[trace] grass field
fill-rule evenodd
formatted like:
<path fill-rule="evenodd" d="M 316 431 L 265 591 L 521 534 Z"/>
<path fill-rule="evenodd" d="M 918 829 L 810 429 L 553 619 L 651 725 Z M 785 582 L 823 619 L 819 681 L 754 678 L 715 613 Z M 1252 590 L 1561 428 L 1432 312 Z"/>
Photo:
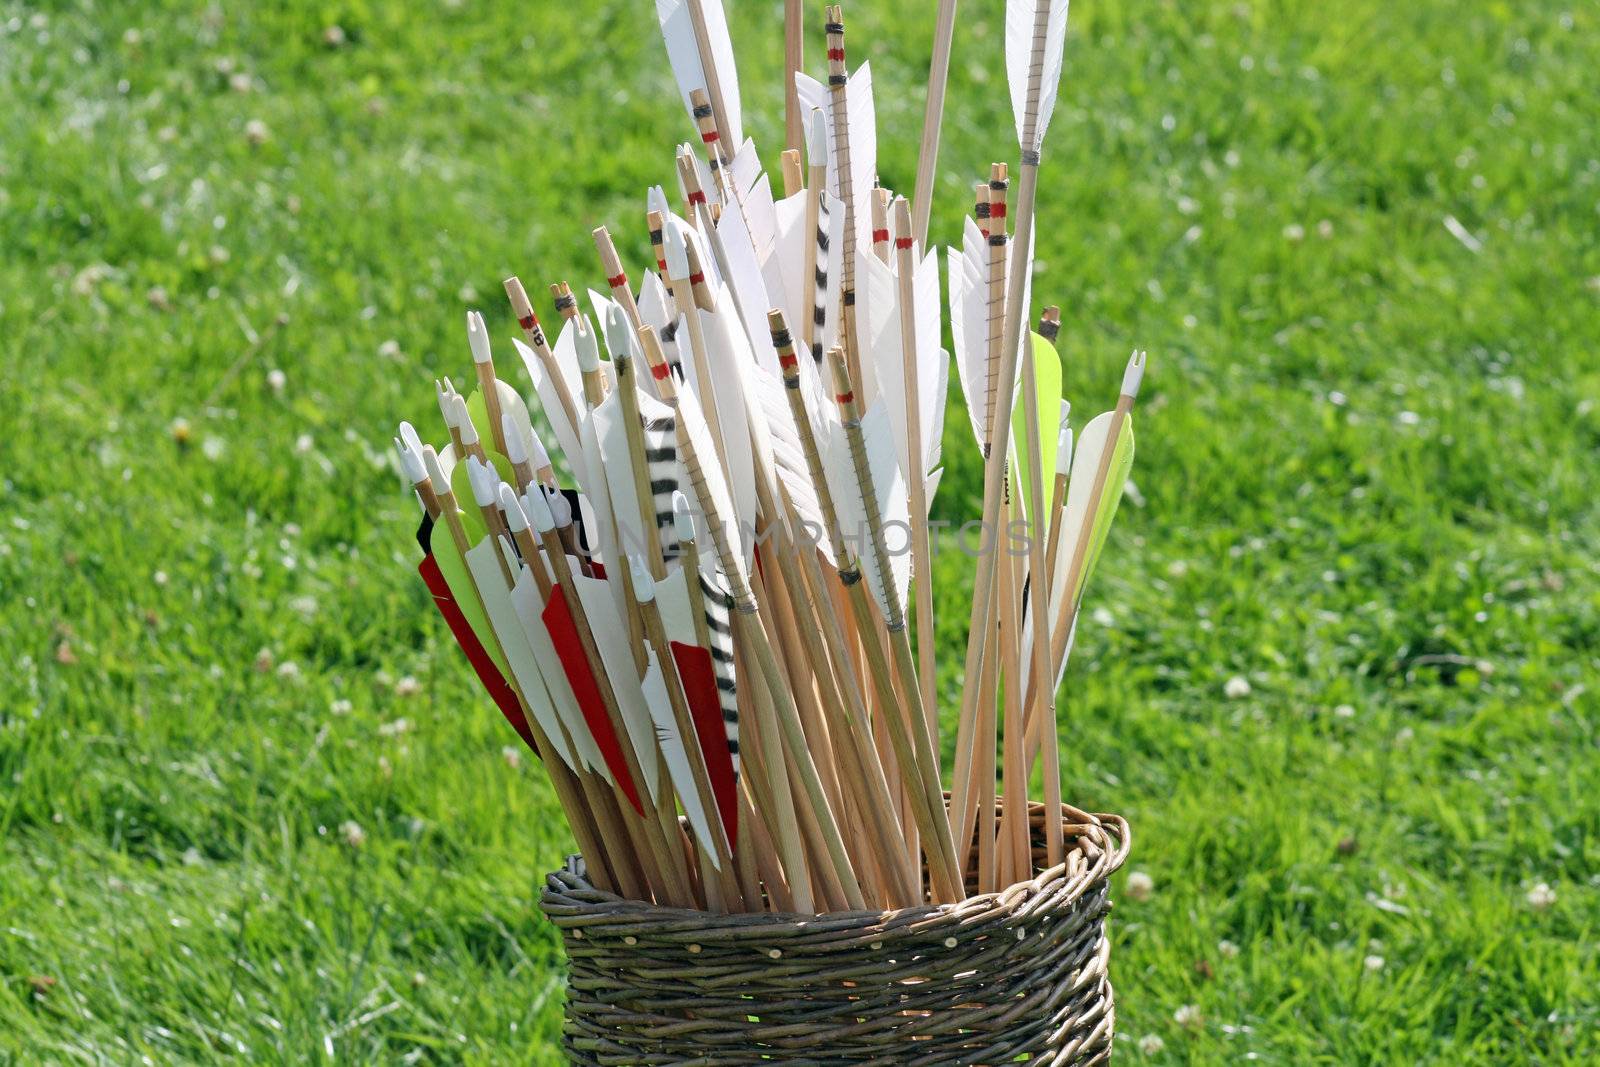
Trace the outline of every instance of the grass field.
<path fill-rule="evenodd" d="M 572 846 L 544 778 L 480 694 L 414 574 L 414 512 L 388 454 L 398 417 L 433 425 L 432 376 L 467 372 L 462 310 L 483 307 L 497 339 L 513 333 L 499 279 L 600 281 L 587 230 L 609 221 L 641 263 L 643 185 L 667 178 L 667 145 L 687 132 L 646 3 L 388 4 L 0 3 L 0 648 L 0 1062 L 557 1062 L 562 993 L 559 942 L 534 905 L 543 874 Z M 1158 1063 L 1591 1063 L 1600 1057 L 1600 213 L 1600 133 L 1593 117 L 1600 14 L 1583 3 L 1078 1 L 1042 192 L 1038 297 L 1062 304 L 1068 387 L 1081 415 L 1108 405 L 1129 347 L 1151 350 L 1133 493 L 1106 554 L 1062 701 L 1068 798 L 1131 819 L 1136 839 L 1112 921 L 1122 1060 Z M 979 166 L 1015 155 L 1000 68 L 1000 2 L 963 3 L 934 236 L 949 239 Z M 854 4 L 851 55 L 874 63 L 886 185 L 910 188 L 933 4 Z M 770 155 L 780 135 L 778 3 L 733 3 L 753 133 Z M 962 419 L 950 418 L 942 516 L 975 515 L 982 477 Z M 940 562 L 947 722 L 967 613 L 963 558 Z"/>

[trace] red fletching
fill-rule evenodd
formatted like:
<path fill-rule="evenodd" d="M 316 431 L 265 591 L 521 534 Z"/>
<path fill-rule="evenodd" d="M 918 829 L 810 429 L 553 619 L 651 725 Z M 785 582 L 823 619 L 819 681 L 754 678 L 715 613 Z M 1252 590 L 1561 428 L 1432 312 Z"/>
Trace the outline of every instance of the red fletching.
<path fill-rule="evenodd" d="M 600 689 L 584 651 L 582 642 L 565 596 L 564 587 L 556 586 L 542 613 L 542 617 L 577 701 L 604 760 L 620 788 L 637 811 L 643 816 L 644 811 L 637 789 L 630 776 L 620 742 L 608 716 Z"/>
<path fill-rule="evenodd" d="M 697 736 L 710 777 L 713 792 L 730 844 L 737 838 L 738 803 L 736 782 L 711 655 L 708 649 L 671 640 L 670 645 L 694 723 Z"/>
<path fill-rule="evenodd" d="M 418 570 L 433 597 L 436 606 L 484 687 L 515 731 L 535 754 L 539 754 L 535 740 L 516 694 L 501 674 L 463 614 L 439 568 L 436 558 L 430 553 L 419 563 Z"/>

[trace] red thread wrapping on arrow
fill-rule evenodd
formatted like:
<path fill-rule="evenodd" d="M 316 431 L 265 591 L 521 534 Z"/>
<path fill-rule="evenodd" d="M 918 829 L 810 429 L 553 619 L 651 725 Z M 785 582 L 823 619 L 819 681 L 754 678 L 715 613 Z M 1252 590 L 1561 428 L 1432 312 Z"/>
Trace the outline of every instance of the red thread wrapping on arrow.
<path fill-rule="evenodd" d="M 608 768 L 630 802 L 642 816 L 644 811 L 637 789 L 630 776 L 620 743 L 610 721 L 598 683 L 590 666 L 562 587 L 556 586 L 541 615 L 580 708 Z"/>
<path fill-rule="evenodd" d="M 435 557 L 429 553 L 419 565 L 418 570 L 431 593 L 436 606 L 484 687 L 515 731 L 535 754 L 539 755 L 536 743 L 517 696 L 498 669 L 464 616 L 439 568 Z"/>
<path fill-rule="evenodd" d="M 730 844 L 736 842 L 738 813 L 737 787 L 710 650 L 699 646 L 669 641 L 710 777 L 712 789 Z"/>

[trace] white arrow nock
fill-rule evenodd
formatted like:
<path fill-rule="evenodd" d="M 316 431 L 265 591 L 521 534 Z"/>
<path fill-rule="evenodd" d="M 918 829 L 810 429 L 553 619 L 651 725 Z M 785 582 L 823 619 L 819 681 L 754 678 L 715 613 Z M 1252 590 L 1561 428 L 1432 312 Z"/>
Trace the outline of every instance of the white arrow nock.
<path fill-rule="evenodd" d="M 625 312 L 619 303 L 614 302 L 607 308 L 606 331 L 606 342 L 614 363 L 619 360 L 632 360 L 635 356 L 632 325 Z"/>
<path fill-rule="evenodd" d="M 474 456 L 468 456 L 468 476 L 475 503 L 481 508 L 491 507 L 495 504 L 498 481 L 498 475 L 491 466 L 483 463 Z"/>
<path fill-rule="evenodd" d="M 820 108 L 813 108 L 810 115 L 807 132 L 807 158 L 809 167 L 821 167 L 827 164 L 827 131 L 825 115 Z"/>
<path fill-rule="evenodd" d="M 573 519 L 571 505 L 566 496 L 558 490 L 548 487 L 541 487 L 540 491 L 545 495 L 547 506 L 551 513 L 555 528 L 563 529 L 572 523 Z"/>
<path fill-rule="evenodd" d="M 592 323 L 587 314 L 582 314 L 579 318 L 579 327 L 576 339 L 576 351 L 580 371 L 586 374 L 596 372 L 599 367 L 599 347 Z"/>
<path fill-rule="evenodd" d="M 523 501 L 526 515 L 531 521 L 536 532 L 542 535 L 555 529 L 555 523 L 549 507 L 542 493 L 535 485 L 524 496 Z"/>
<path fill-rule="evenodd" d="M 1146 352 L 1142 350 L 1135 350 L 1130 357 L 1127 365 L 1122 383 L 1121 394 L 1130 398 L 1137 398 L 1146 364 Z"/>
<path fill-rule="evenodd" d="M 453 423 L 461 437 L 464 445 L 470 446 L 478 443 L 480 439 L 476 428 L 469 415 L 465 399 L 459 394 L 455 394 L 451 400 Z"/>
<path fill-rule="evenodd" d="M 685 280 L 690 276 L 686 238 L 683 229 L 684 224 L 676 216 L 668 215 L 665 219 L 664 234 L 664 255 L 667 265 L 667 273 L 670 280 L 677 281 Z"/>
<path fill-rule="evenodd" d="M 680 490 L 675 490 L 672 499 L 675 532 L 679 542 L 693 542 L 696 538 L 696 531 L 694 517 L 687 496 Z"/>
<path fill-rule="evenodd" d="M 629 554 L 628 561 L 636 600 L 641 604 L 652 602 L 655 598 L 655 582 L 642 557 L 636 554 Z"/>
<path fill-rule="evenodd" d="M 490 343 L 484 322 L 480 313 L 474 310 L 466 313 L 467 328 L 469 344 L 475 364 L 488 364 L 491 360 Z"/>
<path fill-rule="evenodd" d="M 423 462 L 430 481 L 436 493 L 441 496 L 446 496 L 452 493 L 450 483 L 443 472 L 436 452 L 432 446 L 425 446 L 422 451 Z"/>
<path fill-rule="evenodd" d="M 519 503 L 517 495 L 509 484 L 501 482 L 498 488 L 499 503 L 506 516 L 508 526 L 514 534 L 528 529 L 528 520 Z"/>
<path fill-rule="evenodd" d="M 418 485 L 427 479 L 426 468 L 418 451 L 413 449 L 400 437 L 395 437 L 394 441 L 404 474 L 413 485 Z"/>

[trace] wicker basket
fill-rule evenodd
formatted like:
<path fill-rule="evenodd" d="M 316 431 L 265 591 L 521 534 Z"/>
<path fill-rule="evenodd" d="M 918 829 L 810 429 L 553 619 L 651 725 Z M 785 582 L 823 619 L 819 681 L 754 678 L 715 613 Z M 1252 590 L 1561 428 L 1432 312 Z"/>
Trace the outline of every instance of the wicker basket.
<path fill-rule="evenodd" d="M 792 1064 L 1001 1064 L 1021 1059 L 1053 1065 L 1101 1064 L 1110 1056 L 1114 1018 L 1103 918 L 1109 910 L 1108 880 L 1127 855 L 1131 837 L 1124 819 L 1062 807 L 1069 852 L 1066 863 L 996 894 L 978 895 L 956 905 L 924 906 L 888 912 L 844 912 L 819 915 L 717 915 L 630 902 L 591 887 L 576 860 L 548 877 L 541 907 L 562 931 L 569 965 L 564 1048 L 574 1064 L 748 1064 L 765 1061 Z M 1030 806 L 1036 864 L 1043 865 L 1043 808 Z"/>

